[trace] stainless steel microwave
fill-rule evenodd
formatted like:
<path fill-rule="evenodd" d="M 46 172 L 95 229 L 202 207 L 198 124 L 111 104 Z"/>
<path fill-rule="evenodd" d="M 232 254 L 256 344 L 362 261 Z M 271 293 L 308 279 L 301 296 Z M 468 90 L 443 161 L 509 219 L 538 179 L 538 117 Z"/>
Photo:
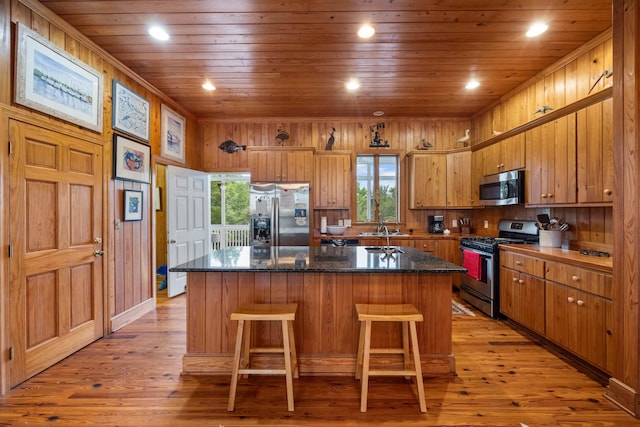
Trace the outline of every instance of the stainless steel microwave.
<path fill-rule="evenodd" d="M 524 178 L 525 174 L 524 170 L 514 170 L 484 177 L 481 179 L 479 187 L 479 196 L 481 204 L 489 206 L 497 206 L 512 205 L 524 203 Z"/>

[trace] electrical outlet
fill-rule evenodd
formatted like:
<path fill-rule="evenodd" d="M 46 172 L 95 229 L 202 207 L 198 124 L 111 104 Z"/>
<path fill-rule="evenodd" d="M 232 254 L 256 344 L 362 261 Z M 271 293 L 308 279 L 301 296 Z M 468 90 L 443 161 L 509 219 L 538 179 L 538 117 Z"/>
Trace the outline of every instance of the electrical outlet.
<path fill-rule="evenodd" d="M 488 220 L 484 220 L 484 228 L 487 229 L 489 228 L 489 222 Z"/>
<path fill-rule="evenodd" d="M 452 227 L 455 228 L 458 226 L 458 221 L 455 219 L 453 219 L 452 222 Z"/>

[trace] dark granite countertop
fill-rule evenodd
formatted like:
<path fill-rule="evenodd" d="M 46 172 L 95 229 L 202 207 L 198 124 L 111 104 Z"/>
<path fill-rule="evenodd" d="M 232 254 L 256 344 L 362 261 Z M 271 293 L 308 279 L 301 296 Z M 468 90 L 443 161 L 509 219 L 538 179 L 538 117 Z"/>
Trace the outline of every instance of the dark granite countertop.
<path fill-rule="evenodd" d="M 278 272 L 299 271 L 322 272 L 399 272 L 450 273 L 466 272 L 465 268 L 411 247 L 397 246 L 401 253 L 388 254 L 368 250 L 363 246 L 352 246 L 336 247 L 324 244 L 324 246 L 232 247 L 214 251 L 207 255 L 172 268 L 171 272 L 207 272 L 224 271 L 245 272 L 268 271 Z"/>

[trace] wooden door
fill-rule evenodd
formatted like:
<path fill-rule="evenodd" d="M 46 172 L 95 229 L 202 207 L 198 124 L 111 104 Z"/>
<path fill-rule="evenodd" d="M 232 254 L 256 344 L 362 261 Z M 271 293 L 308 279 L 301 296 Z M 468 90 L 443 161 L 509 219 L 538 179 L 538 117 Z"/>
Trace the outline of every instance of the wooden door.
<path fill-rule="evenodd" d="M 523 133 L 507 138 L 499 143 L 500 158 L 499 163 L 501 166 L 500 172 L 525 168 L 526 164 L 525 159 L 525 137 Z"/>
<path fill-rule="evenodd" d="M 446 196 L 447 188 L 446 183 L 447 177 L 446 166 L 447 168 L 446 155 L 442 154 L 434 154 L 424 155 L 413 155 L 410 159 L 410 208 L 415 209 L 420 209 L 438 207 L 446 207 Z"/>
<path fill-rule="evenodd" d="M 350 154 L 329 153 L 316 154 L 314 159 L 315 165 L 314 175 L 315 185 L 315 207 L 326 209 L 349 209 L 351 200 L 351 187 L 352 183 L 351 174 L 351 159 Z"/>
<path fill-rule="evenodd" d="M 278 182 L 282 180 L 281 172 L 282 166 L 282 153 L 268 150 L 254 150 L 250 149 L 248 152 L 248 160 L 252 182 Z"/>
<path fill-rule="evenodd" d="M 470 207 L 472 204 L 471 173 L 472 175 L 471 164 L 471 150 L 465 152 L 453 153 L 447 155 L 447 164 L 446 169 L 447 177 L 446 181 L 447 185 L 447 206 L 452 208 L 455 207 Z"/>
<path fill-rule="evenodd" d="M 9 200 L 10 222 L 9 236 L 12 254 L 9 261 L 10 323 L 10 339 L 13 355 L 10 365 L 10 386 L 14 386 L 101 337 L 103 333 L 103 265 L 102 248 L 103 200 L 102 146 L 16 121 L 10 121 L 11 152 L 9 163 L 10 195 Z"/>
<path fill-rule="evenodd" d="M 286 182 L 311 182 L 313 178 L 313 151 L 309 149 L 291 149 L 282 153 L 281 168 L 281 181 Z"/>
<path fill-rule="evenodd" d="M 579 203 L 612 202 L 613 198 L 613 142 L 612 125 L 613 119 L 612 112 L 613 100 L 609 99 L 581 110 L 577 112 L 577 130 L 578 198 Z"/>
<path fill-rule="evenodd" d="M 576 135 L 575 114 L 570 114 L 526 132 L 526 158 L 528 175 L 526 183 L 528 189 L 527 204 L 542 204 L 546 205 L 568 203 L 575 203 L 577 198 L 576 169 Z"/>

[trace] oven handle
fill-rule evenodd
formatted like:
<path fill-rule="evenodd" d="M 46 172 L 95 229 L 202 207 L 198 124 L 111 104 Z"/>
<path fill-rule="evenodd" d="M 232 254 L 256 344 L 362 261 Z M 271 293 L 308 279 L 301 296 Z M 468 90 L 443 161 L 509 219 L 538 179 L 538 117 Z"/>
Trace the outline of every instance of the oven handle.
<path fill-rule="evenodd" d="M 485 258 L 489 259 L 493 259 L 493 253 L 490 253 L 472 248 L 466 247 L 461 245 L 460 248 L 461 252 L 465 250 L 473 252 L 478 253 Z"/>

